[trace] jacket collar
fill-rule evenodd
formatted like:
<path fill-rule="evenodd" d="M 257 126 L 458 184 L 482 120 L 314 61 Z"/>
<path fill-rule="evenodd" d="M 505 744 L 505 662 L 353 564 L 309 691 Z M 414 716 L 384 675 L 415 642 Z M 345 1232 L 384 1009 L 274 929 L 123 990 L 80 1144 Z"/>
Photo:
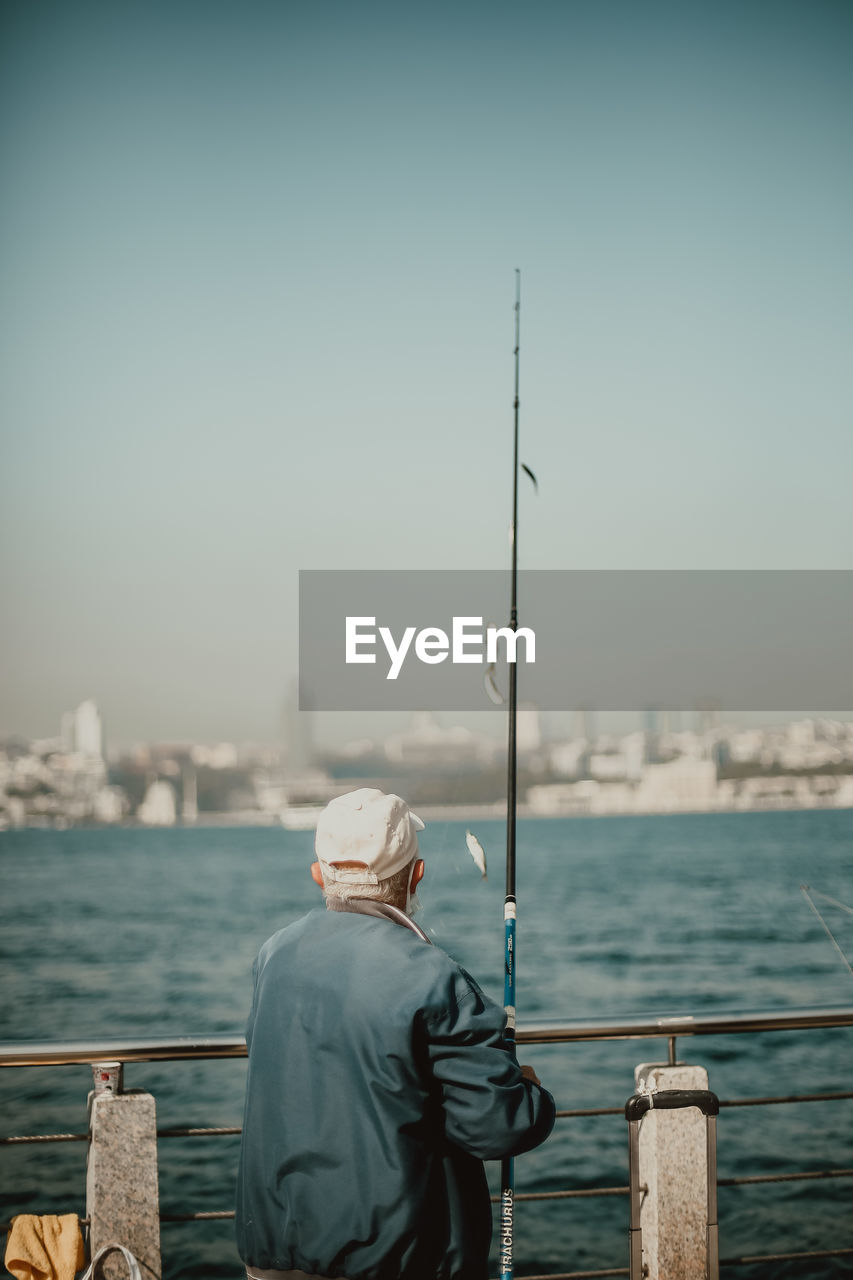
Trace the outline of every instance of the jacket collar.
<path fill-rule="evenodd" d="M 424 941 L 431 945 L 431 941 L 420 927 L 406 913 L 391 905 L 368 899 L 357 898 L 346 901 L 330 897 L 327 901 L 327 908 L 334 911 L 358 913 L 387 919 L 401 926 L 409 929 Z"/>

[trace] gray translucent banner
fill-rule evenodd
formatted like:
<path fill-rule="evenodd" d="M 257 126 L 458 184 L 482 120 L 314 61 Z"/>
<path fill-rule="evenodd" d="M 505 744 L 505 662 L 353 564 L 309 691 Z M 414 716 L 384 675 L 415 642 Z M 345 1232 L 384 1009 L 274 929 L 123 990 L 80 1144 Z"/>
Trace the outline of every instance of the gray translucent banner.
<path fill-rule="evenodd" d="M 529 662 L 531 645 L 520 639 L 517 652 L 518 700 L 545 710 L 616 710 L 718 708 L 748 711 L 793 710 L 826 711 L 853 708 L 853 571 L 523 571 L 518 576 L 518 626 L 534 631 L 535 661 Z M 508 628 L 510 581 L 509 571 L 301 571 L 299 589 L 300 707 L 322 710 L 484 710 L 495 705 L 487 693 L 487 627 Z M 498 636 L 493 685 L 505 693 L 508 687 L 505 638 Z"/>

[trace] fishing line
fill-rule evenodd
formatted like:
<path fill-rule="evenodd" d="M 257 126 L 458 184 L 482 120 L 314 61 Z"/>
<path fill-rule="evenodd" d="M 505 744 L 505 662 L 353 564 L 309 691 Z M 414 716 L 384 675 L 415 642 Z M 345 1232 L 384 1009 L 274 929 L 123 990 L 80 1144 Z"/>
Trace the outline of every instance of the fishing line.
<path fill-rule="evenodd" d="M 822 898 L 838 908 L 852 915 L 853 915 L 853 908 L 828 895 L 814 889 L 810 889 L 811 893 Z"/>
<path fill-rule="evenodd" d="M 808 885 L 802 884 L 800 889 L 825 931 L 835 949 L 838 953 L 849 972 L 853 975 L 853 967 L 842 949 L 836 940 L 831 930 L 811 897 Z M 844 910 L 853 913 L 850 908 L 818 891 L 813 891 L 820 896 L 826 898 Z"/>

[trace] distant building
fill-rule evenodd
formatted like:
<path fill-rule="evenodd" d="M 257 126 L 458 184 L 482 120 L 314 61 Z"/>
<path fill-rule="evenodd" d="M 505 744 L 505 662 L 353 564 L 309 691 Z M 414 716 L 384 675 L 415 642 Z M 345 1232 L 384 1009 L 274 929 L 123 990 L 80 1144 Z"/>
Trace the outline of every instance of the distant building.
<path fill-rule="evenodd" d="M 126 815 L 129 807 L 126 794 L 122 788 L 115 786 L 104 786 L 94 795 L 92 803 L 92 816 L 96 822 L 110 825 L 120 823 Z"/>
<path fill-rule="evenodd" d="M 183 773 L 182 798 L 182 822 L 190 824 L 195 823 L 198 819 L 197 784 L 197 775 L 191 767 L 187 767 Z"/>
<path fill-rule="evenodd" d="M 587 766 L 588 743 L 583 739 L 557 743 L 551 747 L 549 755 L 550 766 L 554 774 L 560 777 L 569 778 L 576 778 L 581 776 L 585 773 Z"/>
<path fill-rule="evenodd" d="M 314 728 L 314 711 L 310 708 L 300 709 L 298 681 L 293 681 L 284 706 L 284 730 L 287 752 L 287 764 L 289 772 L 301 772 L 311 767 L 315 757 Z"/>
<path fill-rule="evenodd" d="M 646 736 L 641 730 L 623 738 L 621 746 L 625 762 L 625 775 L 628 781 L 637 782 L 642 778 L 647 762 L 647 743 Z"/>
<path fill-rule="evenodd" d="M 588 708 L 579 708 L 573 714 L 573 737 L 589 743 L 595 741 L 596 733 L 594 713 Z"/>
<path fill-rule="evenodd" d="M 238 765 L 238 754 L 236 746 L 229 742 L 221 742 L 214 745 L 193 745 L 190 750 L 190 756 L 192 763 L 198 766 L 219 770 L 232 769 Z"/>
<path fill-rule="evenodd" d="M 713 761 L 684 757 L 679 757 L 671 761 L 647 766 L 634 794 L 634 803 L 637 812 L 659 813 L 685 811 L 708 811 L 717 807 L 717 788 L 716 767 Z"/>
<path fill-rule="evenodd" d="M 144 799 L 137 812 L 138 820 L 145 825 L 154 826 L 171 826 L 175 824 L 177 813 L 175 790 L 170 783 L 164 780 L 156 780 L 149 785 Z"/>
<path fill-rule="evenodd" d="M 518 753 L 523 756 L 531 754 L 541 749 L 543 737 L 541 728 L 540 711 L 534 706 L 524 706 L 518 707 L 516 727 Z"/>
<path fill-rule="evenodd" d="M 95 702 L 90 699 L 84 701 L 72 712 L 66 713 L 62 719 L 62 744 L 65 751 L 99 759 L 103 757 L 103 732 L 101 718 Z"/>
<path fill-rule="evenodd" d="M 610 781 L 625 780 L 628 775 L 628 762 L 626 756 L 620 752 L 609 752 L 589 755 L 588 770 L 590 778 L 600 781 Z"/>
<path fill-rule="evenodd" d="M 477 734 L 463 726 L 442 727 L 431 712 L 414 712 L 409 728 L 386 737 L 384 745 L 385 756 L 391 765 L 410 769 L 459 768 L 475 769 L 492 763 L 501 746 L 498 740 Z"/>

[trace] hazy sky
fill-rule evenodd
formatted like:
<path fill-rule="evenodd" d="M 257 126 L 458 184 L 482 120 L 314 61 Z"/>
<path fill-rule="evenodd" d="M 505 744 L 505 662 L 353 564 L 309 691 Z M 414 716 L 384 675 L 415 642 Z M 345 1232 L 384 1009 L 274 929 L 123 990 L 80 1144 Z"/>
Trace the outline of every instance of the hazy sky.
<path fill-rule="evenodd" d="M 825 0 L 701 4 L 598 0 L 405 4 L 277 0 L 5 2 L 0 10 L 2 526 L 3 647 L 0 733 L 53 734 L 64 709 L 96 697 L 112 738 L 276 738 L 282 698 L 295 672 L 298 568 L 504 567 L 511 480 L 514 267 L 522 271 L 522 455 L 539 474 L 540 497 L 524 494 L 520 562 L 532 568 L 851 568 L 853 228 L 853 5 Z"/>

